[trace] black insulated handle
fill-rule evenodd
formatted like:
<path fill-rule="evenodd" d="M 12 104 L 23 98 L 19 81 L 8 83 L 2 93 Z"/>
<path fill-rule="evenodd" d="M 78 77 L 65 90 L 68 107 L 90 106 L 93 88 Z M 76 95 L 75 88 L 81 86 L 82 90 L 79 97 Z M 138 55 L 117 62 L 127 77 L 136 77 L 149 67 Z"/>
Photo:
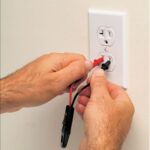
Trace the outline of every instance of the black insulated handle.
<path fill-rule="evenodd" d="M 64 148 L 66 147 L 68 142 L 71 131 L 72 124 L 74 112 L 74 108 L 71 106 L 67 105 L 66 108 L 64 117 L 62 130 L 61 137 L 61 147 Z"/>

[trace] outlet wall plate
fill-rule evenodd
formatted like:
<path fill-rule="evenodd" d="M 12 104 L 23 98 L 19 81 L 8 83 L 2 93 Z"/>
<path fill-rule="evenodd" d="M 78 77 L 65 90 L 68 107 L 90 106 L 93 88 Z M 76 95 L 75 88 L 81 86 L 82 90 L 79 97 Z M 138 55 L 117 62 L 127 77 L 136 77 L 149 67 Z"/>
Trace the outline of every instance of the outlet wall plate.
<path fill-rule="evenodd" d="M 113 60 L 112 61 L 110 68 L 106 73 L 108 79 L 124 88 L 127 88 L 127 65 L 128 67 L 127 60 L 127 13 L 125 12 L 102 11 L 91 9 L 89 11 L 89 56 L 91 60 L 93 60 L 101 56 L 109 57 Z"/>

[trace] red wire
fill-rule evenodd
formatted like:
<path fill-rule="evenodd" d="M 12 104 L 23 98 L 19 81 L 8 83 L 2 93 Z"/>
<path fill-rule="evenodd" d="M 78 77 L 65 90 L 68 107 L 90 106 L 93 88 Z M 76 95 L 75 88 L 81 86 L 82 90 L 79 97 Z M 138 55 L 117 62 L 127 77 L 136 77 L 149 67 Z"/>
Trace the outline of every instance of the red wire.
<path fill-rule="evenodd" d="M 72 101 L 72 92 L 73 94 L 72 86 L 74 85 L 71 85 L 69 91 L 70 89 L 69 94 L 69 104 L 71 107 Z"/>
<path fill-rule="evenodd" d="M 93 63 L 93 68 L 99 65 L 104 61 L 104 57 L 100 57 L 100 58 L 94 60 Z M 69 92 L 69 103 L 70 107 L 72 103 L 72 98 L 73 88 L 72 90 L 73 83 L 70 87 Z"/>

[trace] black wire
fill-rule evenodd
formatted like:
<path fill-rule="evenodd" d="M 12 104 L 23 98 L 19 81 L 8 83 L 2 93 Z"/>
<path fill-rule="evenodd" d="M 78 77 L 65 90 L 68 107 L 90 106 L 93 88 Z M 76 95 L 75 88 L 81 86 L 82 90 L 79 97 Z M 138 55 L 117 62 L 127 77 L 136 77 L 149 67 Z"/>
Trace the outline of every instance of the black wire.
<path fill-rule="evenodd" d="M 75 95 L 72 102 L 71 106 L 72 108 L 74 104 L 76 100 L 76 99 L 83 90 L 90 86 L 90 83 L 87 84 L 78 91 Z M 111 63 L 111 61 L 109 59 L 107 62 L 102 64 L 101 69 L 105 70 L 104 71 L 109 69 L 109 67 Z"/>
<path fill-rule="evenodd" d="M 74 104 L 76 99 L 81 92 L 85 89 L 90 86 L 90 83 L 89 83 L 86 85 L 77 92 L 74 97 L 71 105 L 73 107 Z"/>

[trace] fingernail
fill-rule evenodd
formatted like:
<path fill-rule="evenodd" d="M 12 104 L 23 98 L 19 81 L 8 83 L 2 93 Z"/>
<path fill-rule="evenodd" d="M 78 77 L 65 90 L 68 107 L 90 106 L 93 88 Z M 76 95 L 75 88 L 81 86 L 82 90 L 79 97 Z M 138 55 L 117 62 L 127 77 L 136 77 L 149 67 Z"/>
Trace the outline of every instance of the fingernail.
<path fill-rule="evenodd" d="M 90 71 L 91 70 L 93 66 L 91 61 L 87 60 L 85 61 L 85 65 L 87 69 L 87 71 Z"/>
<path fill-rule="evenodd" d="M 93 76 L 105 76 L 105 74 L 103 70 L 99 68 L 96 68 L 93 73 Z"/>

